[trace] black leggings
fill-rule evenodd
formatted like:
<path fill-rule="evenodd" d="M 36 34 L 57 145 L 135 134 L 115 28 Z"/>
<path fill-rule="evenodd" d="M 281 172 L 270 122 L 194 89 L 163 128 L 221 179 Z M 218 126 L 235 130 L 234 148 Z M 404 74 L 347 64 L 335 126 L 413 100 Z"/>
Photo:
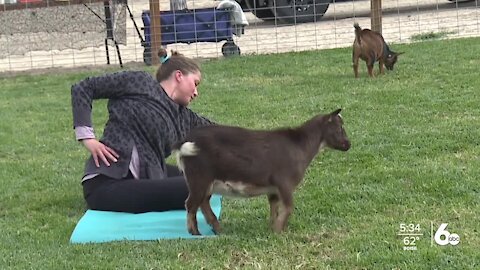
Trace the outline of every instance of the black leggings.
<path fill-rule="evenodd" d="M 99 210 L 134 213 L 141 213 L 155 211 L 161 211 L 185 209 L 184 203 L 188 195 L 188 190 L 185 179 L 182 174 L 175 166 L 167 165 L 167 178 L 155 180 L 149 179 L 134 179 L 130 173 L 125 179 L 116 179 L 103 175 L 99 175 L 82 183 L 85 199 L 89 208 L 93 210 Z"/>

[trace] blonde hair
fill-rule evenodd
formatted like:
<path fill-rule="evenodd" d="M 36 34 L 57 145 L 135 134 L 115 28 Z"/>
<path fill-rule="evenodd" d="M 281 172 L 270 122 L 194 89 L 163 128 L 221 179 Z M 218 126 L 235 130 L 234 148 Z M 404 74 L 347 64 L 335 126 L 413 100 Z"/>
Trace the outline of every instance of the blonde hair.
<path fill-rule="evenodd" d="M 176 51 L 171 50 L 171 54 L 169 57 L 167 51 L 162 47 L 158 52 L 158 56 L 161 62 L 161 63 L 156 73 L 156 78 L 159 83 L 169 78 L 174 71 L 179 70 L 184 74 L 188 74 L 200 71 L 199 64 L 194 60 L 184 56 Z"/>

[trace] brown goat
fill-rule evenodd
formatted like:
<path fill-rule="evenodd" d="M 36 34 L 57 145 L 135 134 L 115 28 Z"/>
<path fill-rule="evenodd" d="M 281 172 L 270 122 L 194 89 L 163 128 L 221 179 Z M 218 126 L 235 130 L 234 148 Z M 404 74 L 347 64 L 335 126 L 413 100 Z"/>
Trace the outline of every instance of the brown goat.
<path fill-rule="evenodd" d="M 329 114 L 318 115 L 296 128 L 286 128 L 267 131 L 243 129 L 245 128 L 215 125 L 203 127 L 192 130 L 183 141 L 175 144 L 173 148 L 177 156 L 177 166 L 183 171 L 186 178 L 189 190 L 189 195 L 186 201 L 188 231 L 194 235 L 199 235 L 196 216 L 197 211 L 200 207 L 208 223 L 212 226 L 215 233 L 219 233 L 221 229 L 218 221 L 209 204 L 209 199 L 213 193 L 229 196 L 249 197 L 263 195 L 267 195 L 270 205 L 270 224 L 275 232 L 279 232 L 284 229 L 293 208 L 293 192 L 302 179 L 308 166 L 320 149 L 327 147 L 343 151 L 347 151 L 351 147 L 343 126 L 343 121 L 339 109 Z"/>
<path fill-rule="evenodd" d="M 359 57 L 366 62 L 369 76 L 374 77 L 373 69 L 375 61 L 379 61 L 379 66 L 380 74 L 384 74 L 384 63 L 388 70 L 393 70 L 394 66 L 398 59 L 398 55 L 403 54 L 391 51 L 381 34 L 367 29 L 361 29 L 358 23 L 354 23 L 355 33 L 355 38 L 353 46 L 353 51 L 352 58 L 355 77 L 358 78 L 358 71 Z"/>

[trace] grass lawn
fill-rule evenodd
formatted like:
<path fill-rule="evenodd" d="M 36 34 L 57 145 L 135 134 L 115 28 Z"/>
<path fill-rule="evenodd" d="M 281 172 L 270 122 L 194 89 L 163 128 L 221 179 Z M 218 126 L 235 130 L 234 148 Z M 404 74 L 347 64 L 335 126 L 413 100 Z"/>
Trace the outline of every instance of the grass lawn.
<path fill-rule="evenodd" d="M 296 53 L 254 56 L 208 61 L 203 64 L 203 81 L 200 87 L 201 96 L 191 105 L 194 110 L 220 123 L 263 129 L 298 125 L 318 113 L 326 113 L 340 107 L 352 146 L 349 152 L 325 151 L 312 162 L 302 183 L 295 193 L 295 208 L 285 233 L 275 236 L 268 227 L 268 205 L 265 197 L 248 200 L 225 198 L 221 220 L 224 231 L 219 237 L 199 240 L 171 240 L 75 245 L 69 244 L 69 236 L 86 209 L 80 183 L 87 151 L 74 140 L 70 100 L 70 85 L 85 77 L 106 72 L 101 70 L 0 78 L 0 182 L 0 269 L 321 269 L 480 269 L 480 254 L 480 187 L 478 179 L 480 172 L 480 103 L 479 92 L 480 39 L 473 38 L 392 45 L 394 51 L 404 51 L 394 71 L 374 79 L 368 78 L 363 61 L 359 80 L 353 77 L 350 48 Z M 460 244 L 442 246 L 432 243 L 432 223 L 434 233 L 442 223 L 448 223 L 447 231 L 460 235 Z M 398 236 L 402 224 L 419 224 L 421 236 L 415 240 L 416 250 L 404 250 L 404 236 Z M 107 118 L 104 100 L 94 103 L 94 118 L 97 135 Z"/>

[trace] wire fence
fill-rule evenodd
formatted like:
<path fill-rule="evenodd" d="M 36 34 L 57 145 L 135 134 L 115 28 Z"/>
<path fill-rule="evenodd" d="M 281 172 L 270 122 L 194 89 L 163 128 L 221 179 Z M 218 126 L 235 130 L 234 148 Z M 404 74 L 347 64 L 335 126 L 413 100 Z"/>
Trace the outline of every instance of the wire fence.
<path fill-rule="evenodd" d="M 191 0 L 186 2 L 187 10 L 170 10 L 171 3 L 167 0 L 160 0 L 160 18 L 148 14 L 151 4 L 148 0 L 127 1 L 35 0 L 0 0 L 0 72 L 60 67 L 75 67 L 110 64 L 115 65 L 131 62 L 142 62 L 149 65 L 152 61 L 151 46 L 154 39 L 154 27 L 160 27 L 162 46 L 196 58 L 212 58 L 236 55 L 275 53 L 345 47 L 351 46 L 354 38 L 353 23 L 358 22 L 362 28 L 371 28 L 371 0 L 236 0 L 215 1 L 211 0 Z M 430 0 L 382 0 L 382 33 L 387 43 L 405 43 L 433 38 L 455 38 L 480 36 L 479 0 L 468 1 Z M 244 12 L 240 12 L 236 3 L 242 4 Z"/>

